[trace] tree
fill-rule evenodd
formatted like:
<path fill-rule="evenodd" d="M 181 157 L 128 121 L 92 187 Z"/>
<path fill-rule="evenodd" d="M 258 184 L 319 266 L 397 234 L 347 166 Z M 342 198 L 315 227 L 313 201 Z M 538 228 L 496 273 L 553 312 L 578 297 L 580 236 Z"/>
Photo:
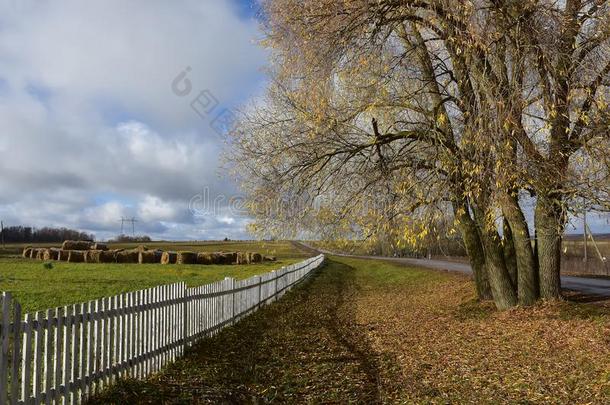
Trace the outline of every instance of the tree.
<path fill-rule="evenodd" d="M 567 215 L 576 197 L 586 195 L 601 208 L 608 206 L 608 141 L 605 99 L 608 82 L 607 21 L 609 11 L 606 2 L 567 2 L 564 6 L 550 1 L 363 1 L 336 2 L 328 0 L 278 0 L 265 2 L 268 19 L 266 45 L 273 51 L 272 82 L 265 101 L 247 110 L 233 139 L 232 159 L 245 187 L 259 229 L 282 231 L 300 229 L 391 238 L 402 244 L 426 237 L 426 224 L 450 210 L 466 246 L 481 299 L 493 298 L 501 310 L 519 303 L 530 306 L 540 295 L 547 299 L 559 297 L 559 243 Z M 533 244 L 522 205 L 528 199 L 535 203 L 537 244 Z M 331 203 L 320 206 L 320 198 Z"/>

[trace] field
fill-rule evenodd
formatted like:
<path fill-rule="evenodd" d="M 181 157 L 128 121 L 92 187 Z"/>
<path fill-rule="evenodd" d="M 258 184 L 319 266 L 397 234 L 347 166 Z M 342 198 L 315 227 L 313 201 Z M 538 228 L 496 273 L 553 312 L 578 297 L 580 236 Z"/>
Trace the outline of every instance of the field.
<path fill-rule="evenodd" d="M 164 284 L 169 284 L 184 281 L 190 286 L 202 285 L 228 277 L 245 278 L 270 271 L 304 259 L 307 255 L 296 249 L 288 242 L 222 242 L 182 243 L 159 242 L 146 244 L 147 247 L 172 250 L 215 251 L 250 251 L 276 256 L 278 261 L 259 264 L 236 266 L 161 265 L 157 264 L 96 264 L 52 262 L 53 269 L 46 269 L 43 262 L 22 258 L 18 256 L 24 245 L 9 245 L 0 257 L 0 291 L 10 291 L 22 305 L 25 312 L 31 312 L 59 306 L 67 305 Z M 111 245 L 112 248 L 122 247 L 128 248 L 136 245 Z"/>
<path fill-rule="evenodd" d="M 610 276 L 610 238 L 607 236 L 595 238 L 596 246 L 590 239 L 587 244 L 588 258 L 586 264 L 584 261 L 584 240 L 575 236 L 571 236 L 563 241 L 562 268 L 562 273 L 567 274 L 585 274 L 587 275 Z M 604 262 L 599 256 L 606 259 Z"/>
<path fill-rule="evenodd" d="M 530 309 L 517 308 L 498 313 L 491 304 L 476 303 L 473 283 L 466 276 L 410 268 L 378 261 L 341 258 L 331 258 L 328 264 L 313 278 L 278 301 L 198 345 L 184 358 L 146 381 L 125 381 L 94 400 L 94 404 L 262 403 L 505 403 L 610 404 L 610 307 L 568 302 L 542 304 Z"/>

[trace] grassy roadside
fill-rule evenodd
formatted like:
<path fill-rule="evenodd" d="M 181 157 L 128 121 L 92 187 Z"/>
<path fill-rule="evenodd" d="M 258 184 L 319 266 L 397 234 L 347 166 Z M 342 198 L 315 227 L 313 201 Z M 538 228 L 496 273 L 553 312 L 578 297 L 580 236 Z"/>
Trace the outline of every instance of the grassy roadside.
<path fill-rule="evenodd" d="M 281 300 L 197 346 L 190 354 L 160 374 L 144 382 L 123 382 L 92 403 L 150 403 L 265 402 L 462 403 L 535 402 L 568 403 L 609 403 L 610 392 L 610 311 L 606 308 L 570 303 L 550 304 L 498 313 L 490 306 L 475 303 L 472 283 L 463 276 L 407 268 L 384 262 L 334 257 L 319 275 Z"/>
<path fill-rule="evenodd" d="M 184 281 L 190 286 L 197 286 L 213 282 L 227 277 L 244 278 L 265 273 L 289 264 L 303 260 L 306 256 L 288 243 L 282 242 L 268 243 L 230 243 L 218 244 L 166 244 L 162 246 L 174 250 L 221 251 L 236 251 L 240 249 L 278 255 L 278 262 L 267 262 L 253 265 L 233 266 L 214 265 L 214 266 L 144 264 L 97 264 L 52 262 L 53 269 L 46 269 L 43 262 L 26 259 L 10 257 L 0 258 L 0 291 L 9 291 L 22 304 L 24 312 L 31 312 L 59 306 L 68 305 L 165 284 L 169 284 Z"/>

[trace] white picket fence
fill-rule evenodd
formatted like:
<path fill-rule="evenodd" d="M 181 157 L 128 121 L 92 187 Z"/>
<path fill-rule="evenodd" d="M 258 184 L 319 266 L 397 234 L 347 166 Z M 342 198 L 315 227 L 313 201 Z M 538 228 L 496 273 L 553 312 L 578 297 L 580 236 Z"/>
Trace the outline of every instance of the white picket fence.
<path fill-rule="evenodd" d="M 20 304 L 7 293 L 2 293 L 0 328 L 0 404 L 77 404 L 120 378 L 128 377 L 140 379 L 158 371 L 184 353 L 186 349 L 199 339 L 216 334 L 221 329 L 279 297 L 322 265 L 325 256 L 321 255 L 267 274 L 243 280 L 228 278 L 215 283 L 189 289 L 182 283 L 162 286 L 26 315 L 22 319 Z"/>

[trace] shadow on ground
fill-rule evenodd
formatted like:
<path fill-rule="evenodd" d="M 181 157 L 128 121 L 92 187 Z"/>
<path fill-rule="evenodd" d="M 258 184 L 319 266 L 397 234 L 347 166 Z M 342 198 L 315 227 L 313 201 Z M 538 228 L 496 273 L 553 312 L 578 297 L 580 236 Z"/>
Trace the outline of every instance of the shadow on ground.
<path fill-rule="evenodd" d="M 378 360 L 368 343 L 364 327 L 356 324 L 351 301 L 358 293 L 358 287 L 354 281 L 354 269 L 348 265 L 331 261 L 317 274 L 280 300 L 196 346 L 190 353 L 163 373 L 144 382 L 132 381 L 123 382 L 90 403 L 140 403 L 191 404 L 196 403 L 339 402 L 380 403 Z"/>

